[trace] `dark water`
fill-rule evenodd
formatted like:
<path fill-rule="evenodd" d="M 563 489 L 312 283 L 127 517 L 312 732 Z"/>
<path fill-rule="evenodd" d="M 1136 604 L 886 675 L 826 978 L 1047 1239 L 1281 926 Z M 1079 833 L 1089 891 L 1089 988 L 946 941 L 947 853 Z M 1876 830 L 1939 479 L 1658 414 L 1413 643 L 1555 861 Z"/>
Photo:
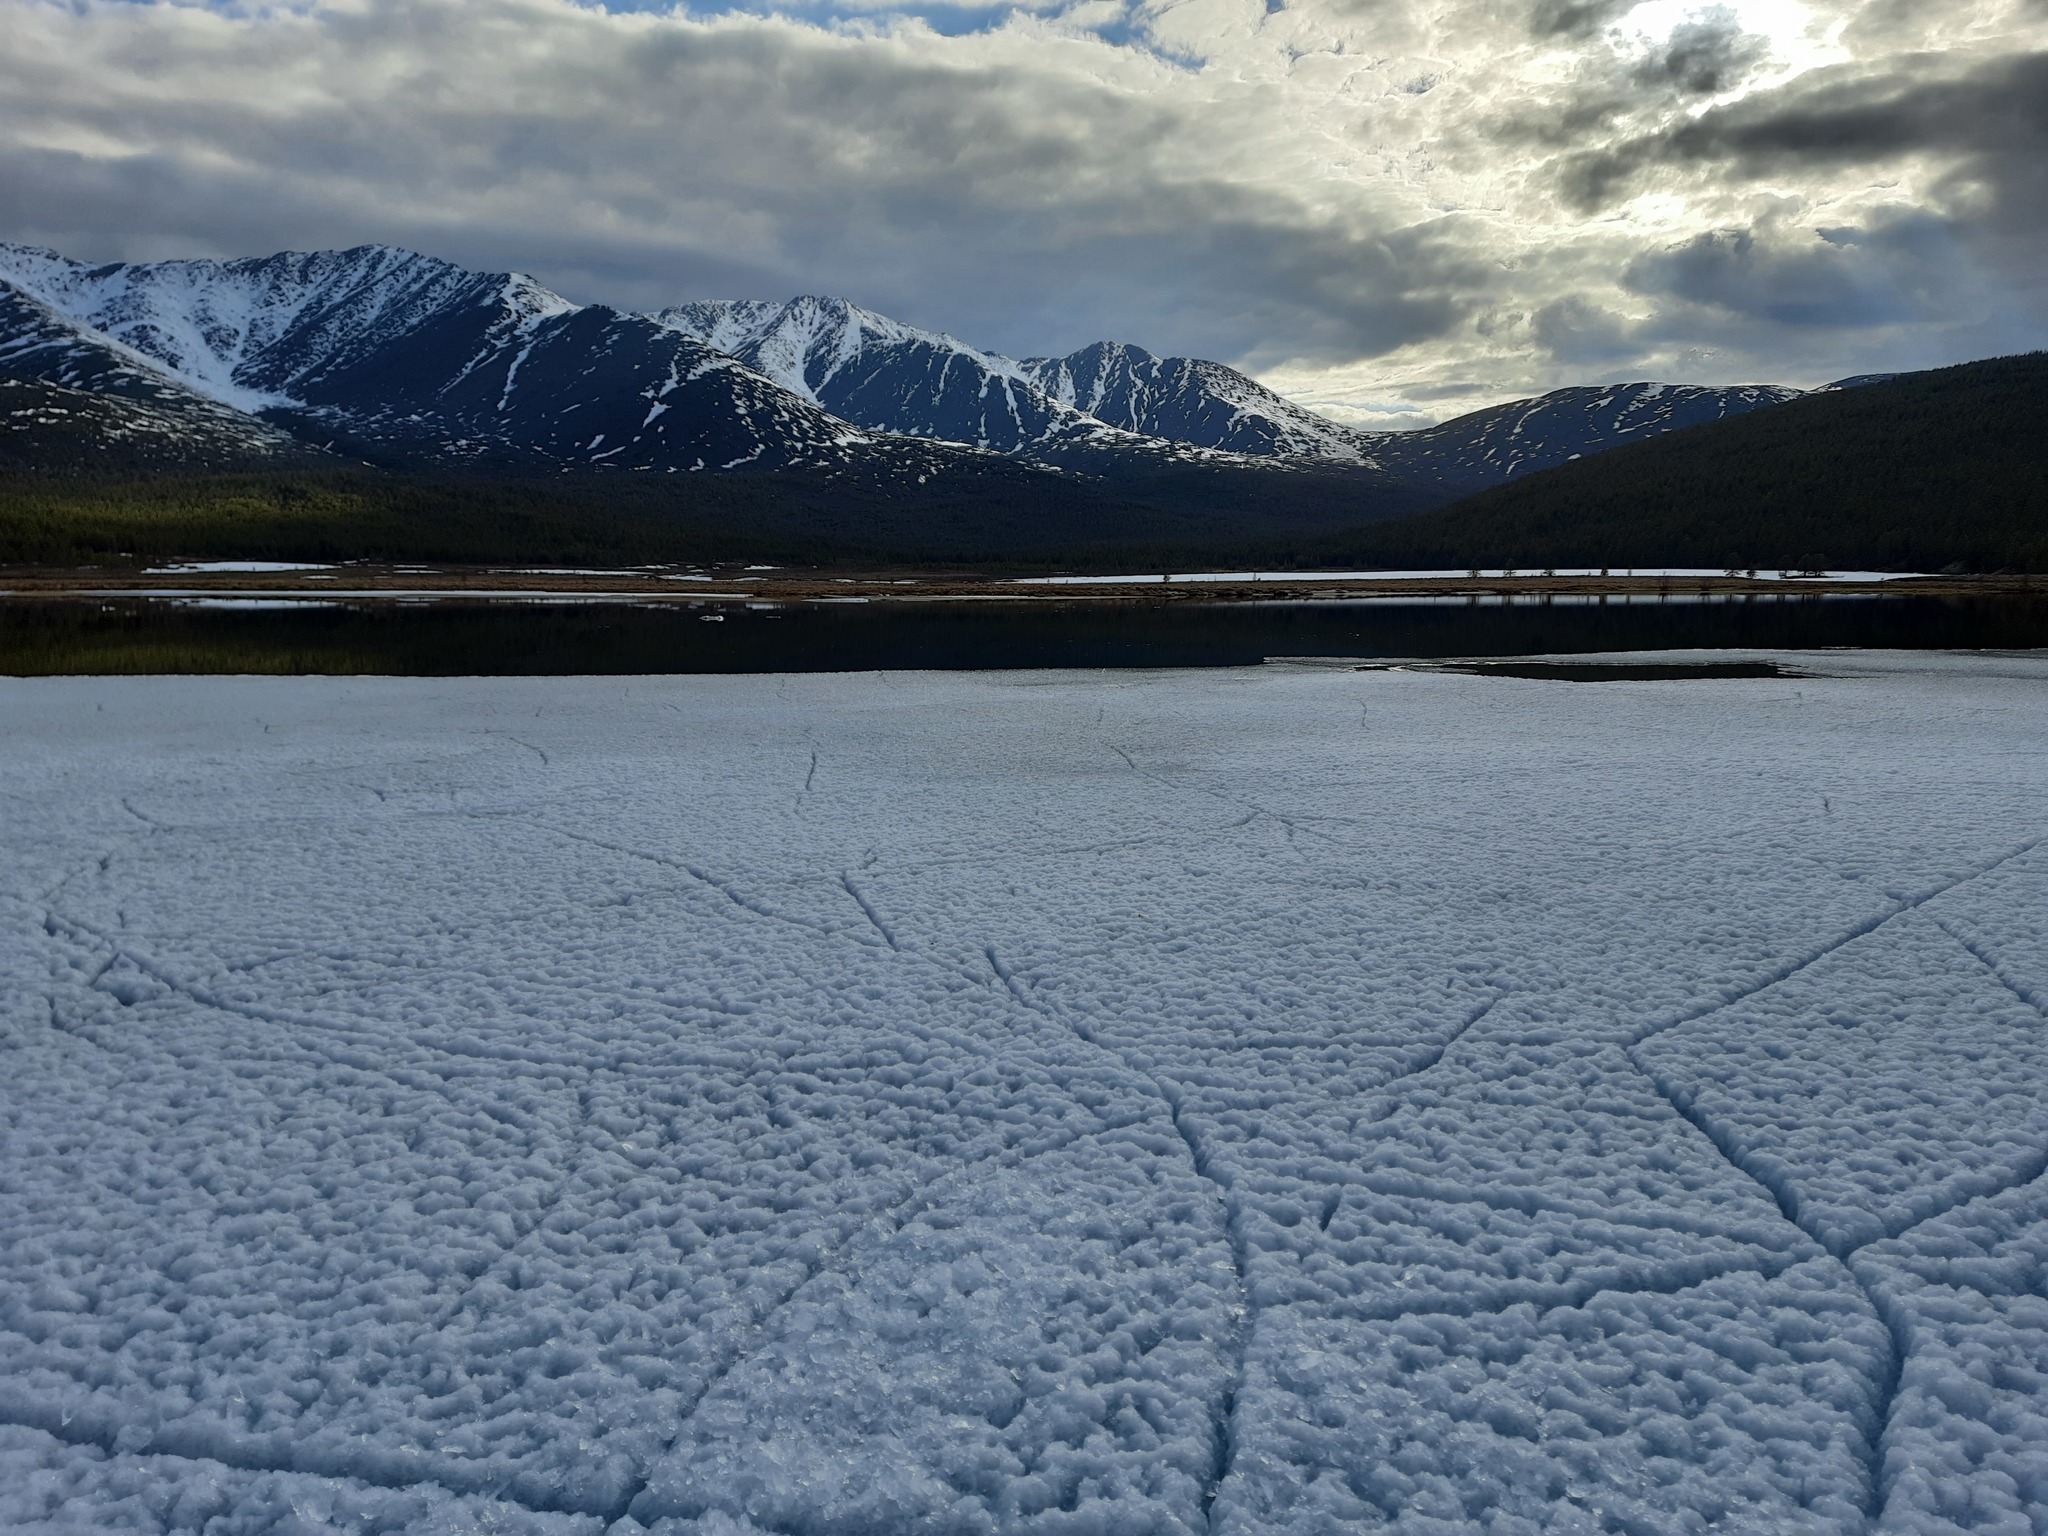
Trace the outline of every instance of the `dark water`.
<path fill-rule="evenodd" d="M 2048 648 L 2048 599 L 1832 598 L 1804 595 L 1713 600 L 1497 600 L 1130 604 L 1035 602 L 886 602 L 753 608 L 581 602 L 293 602 L 248 606 L 166 600 L 0 601 L 0 674 L 295 673 L 417 675 L 542 675 L 1072 667 L 1111 668 L 1245 665 L 1270 657 L 1463 658 L 1690 648 Z"/>
<path fill-rule="evenodd" d="M 1490 660 L 1454 661 L 1448 667 L 1466 674 L 1568 682 L 1659 681 L 1699 679 L 1759 679 L 1801 675 L 1798 671 L 1771 661 L 1728 662 L 1692 661 L 1633 664 L 1602 658 L 1591 662 Z"/>

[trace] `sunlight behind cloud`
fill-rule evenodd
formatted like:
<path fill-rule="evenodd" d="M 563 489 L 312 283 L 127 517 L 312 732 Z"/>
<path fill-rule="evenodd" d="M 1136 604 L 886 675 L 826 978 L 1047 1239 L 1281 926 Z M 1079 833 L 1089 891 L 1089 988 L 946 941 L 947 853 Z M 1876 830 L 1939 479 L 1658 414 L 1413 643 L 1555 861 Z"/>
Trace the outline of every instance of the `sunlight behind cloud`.
<path fill-rule="evenodd" d="M 1682 26 L 1728 19 L 1745 35 L 1764 40 L 1772 58 L 1780 67 L 1782 78 L 1848 57 L 1838 42 L 1841 27 L 1818 15 L 1802 0 L 1644 0 L 1617 22 L 1617 29 L 1639 48 L 1667 44 Z"/>
<path fill-rule="evenodd" d="M 534 0 L 317 0 L 250 7 L 98 0 L 0 0 L 0 233 L 97 261 L 389 242 L 489 270 L 519 267 L 575 299 L 651 308 L 692 299 L 830 293 L 1012 355 L 1060 354 L 1105 338 L 1234 364 L 1331 411 L 1441 412 L 1591 379 L 1807 383 L 2048 343 L 2048 294 L 2037 257 L 2048 213 L 2033 185 L 2048 148 L 2032 127 L 2048 14 L 2035 0 L 1959 0 L 1935 14 L 1884 0 L 1375 0 L 1146 0 L 968 0 L 704 0 L 685 6 Z"/>

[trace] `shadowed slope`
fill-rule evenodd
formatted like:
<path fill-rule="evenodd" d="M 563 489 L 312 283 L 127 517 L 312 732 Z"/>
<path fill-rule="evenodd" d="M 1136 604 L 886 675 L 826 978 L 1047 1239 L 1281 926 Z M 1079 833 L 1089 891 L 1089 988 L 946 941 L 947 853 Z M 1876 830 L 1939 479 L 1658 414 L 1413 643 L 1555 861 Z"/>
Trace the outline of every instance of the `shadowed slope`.
<path fill-rule="evenodd" d="M 1891 569 L 2048 568 L 2048 354 L 2032 354 L 1919 373 L 1850 390 L 1820 392 L 1733 419 L 1684 430 L 1520 479 L 1442 509 L 1319 544 L 1316 556 L 1404 564 L 1787 566 L 1807 563 Z"/>

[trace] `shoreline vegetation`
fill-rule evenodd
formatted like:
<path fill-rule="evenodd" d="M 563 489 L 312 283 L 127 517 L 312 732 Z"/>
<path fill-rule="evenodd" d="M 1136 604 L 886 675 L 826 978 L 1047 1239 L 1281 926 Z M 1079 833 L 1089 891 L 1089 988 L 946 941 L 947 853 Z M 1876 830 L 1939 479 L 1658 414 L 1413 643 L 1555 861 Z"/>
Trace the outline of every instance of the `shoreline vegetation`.
<path fill-rule="evenodd" d="M 2016 469 L 1978 496 L 1958 485 L 1873 506 L 1860 497 L 1869 485 L 1764 484 L 1718 487 L 1694 506 L 1669 480 L 1710 444 L 1682 440 L 1796 409 L 1793 405 L 1611 452 L 1426 511 L 1366 518 L 1357 487 L 1342 475 L 1274 470 L 1117 485 L 1054 482 L 914 489 L 885 496 L 795 475 L 738 475 L 688 484 L 619 475 L 547 480 L 415 477 L 370 469 L 108 477 L 0 471 L 0 567 L 146 567 L 180 561 L 230 560 L 450 567 L 629 567 L 769 564 L 855 574 L 881 569 L 1009 574 L 1106 574 L 1245 569 L 1276 571 L 1690 567 L 1721 570 L 1826 568 L 1951 574 L 2048 573 L 2048 479 L 2032 487 Z"/>

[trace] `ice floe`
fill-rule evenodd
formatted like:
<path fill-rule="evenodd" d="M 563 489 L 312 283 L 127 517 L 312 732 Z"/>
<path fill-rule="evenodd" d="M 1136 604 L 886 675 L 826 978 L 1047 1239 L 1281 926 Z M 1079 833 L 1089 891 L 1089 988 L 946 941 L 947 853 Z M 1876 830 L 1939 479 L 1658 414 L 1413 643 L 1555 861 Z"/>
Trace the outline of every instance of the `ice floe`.
<path fill-rule="evenodd" d="M 1530 679 L 1314 666 L 1171 672 L 474 680 L 126 679 L 0 681 L 0 1530 L 724 1535 L 826 1533 L 2026 1532 L 2048 1525 L 2047 662 L 2027 657 L 1791 657 L 1793 676 L 1572 686 Z"/>

